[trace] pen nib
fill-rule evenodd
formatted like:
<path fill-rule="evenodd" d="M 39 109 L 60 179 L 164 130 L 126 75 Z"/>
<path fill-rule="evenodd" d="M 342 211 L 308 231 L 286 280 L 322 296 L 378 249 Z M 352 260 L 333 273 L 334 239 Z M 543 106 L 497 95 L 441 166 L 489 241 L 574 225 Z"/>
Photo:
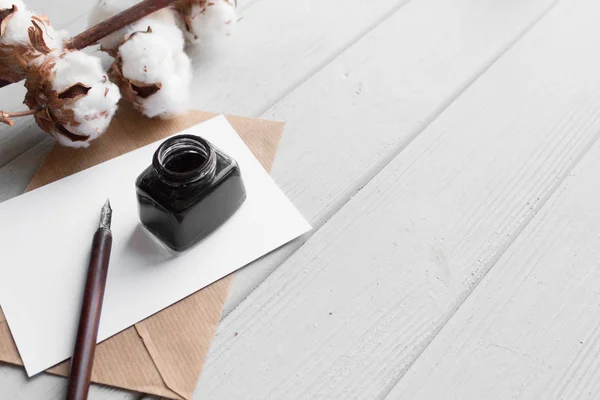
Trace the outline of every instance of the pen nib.
<path fill-rule="evenodd" d="M 102 208 L 99 227 L 101 228 L 108 229 L 110 230 L 111 224 L 112 213 L 112 209 L 110 205 L 110 202 L 107 198 L 106 202 Z"/>

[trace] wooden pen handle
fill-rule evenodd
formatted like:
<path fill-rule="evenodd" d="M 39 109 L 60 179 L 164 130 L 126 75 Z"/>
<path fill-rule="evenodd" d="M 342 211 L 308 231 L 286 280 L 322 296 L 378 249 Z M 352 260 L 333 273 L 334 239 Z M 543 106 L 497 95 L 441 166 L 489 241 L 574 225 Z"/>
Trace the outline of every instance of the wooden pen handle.
<path fill-rule="evenodd" d="M 112 243 L 112 236 L 109 230 L 101 228 L 94 234 L 91 255 L 77 335 L 74 353 L 71 363 L 71 370 L 67 396 L 67 400 L 83 400 L 87 399 L 94 357 L 103 300 L 107 277 L 110 254 Z"/>

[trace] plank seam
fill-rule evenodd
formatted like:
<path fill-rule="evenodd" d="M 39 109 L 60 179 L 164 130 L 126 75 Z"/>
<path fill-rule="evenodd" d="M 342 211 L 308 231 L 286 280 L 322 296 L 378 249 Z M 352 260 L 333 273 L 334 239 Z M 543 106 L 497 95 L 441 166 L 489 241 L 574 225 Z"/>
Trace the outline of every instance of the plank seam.
<path fill-rule="evenodd" d="M 498 262 L 504 254 L 513 244 L 537 214 L 552 197 L 556 191 L 587 154 L 600 138 L 600 132 L 598 132 L 594 138 L 589 142 L 582 152 L 575 157 L 573 161 L 560 178 L 556 180 L 544 197 L 540 201 L 535 209 L 520 226 L 510 240 L 498 254 L 474 285 L 459 298 L 454 307 L 453 311 L 449 312 L 443 322 L 423 347 L 419 350 L 418 354 L 410 363 L 395 381 L 391 383 L 389 387 L 384 390 L 378 398 L 382 400 L 387 400 L 390 393 L 398 384 L 423 353 L 435 339 L 449 321 L 486 276 Z M 536 20 L 506 49 L 503 54 L 518 42 L 522 38 L 552 10 L 560 0 L 557 0 Z"/>
<path fill-rule="evenodd" d="M 361 182 L 357 182 L 355 190 L 349 193 L 336 203 L 332 204 L 330 211 L 326 213 L 315 221 L 311 222 L 313 229 L 302 237 L 301 242 L 292 252 L 283 259 L 279 265 L 283 264 L 295 253 L 339 211 L 394 159 L 418 137 L 423 132 L 451 105 L 500 59 L 509 50 L 553 9 L 560 0 L 555 0 L 552 4 L 510 41 L 504 48 L 499 50 L 496 56 L 491 58 L 489 62 L 482 67 L 479 71 L 474 73 L 473 77 L 469 80 L 443 103 L 429 118 L 425 120 L 421 128 L 416 129 L 414 133 L 408 137 L 406 141 L 400 144 L 387 155 L 382 156 L 379 162 L 375 165 L 367 172 L 367 176 Z M 264 277 L 263 281 L 253 287 L 244 298 L 234 307 L 222 315 L 221 321 L 225 320 L 229 314 L 238 308 L 256 288 L 257 288 L 278 268 L 274 268 L 269 274 Z M 258 115 L 262 115 L 286 97 L 307 80 L 315 74 L 307 78 L 275 102 L 264 111 Z M 382 19 L 380 24 L 397 12 L 411 1 L 399 5 L 392 14 Z M 341 52 L 333 59 L 323 65 L 321 69 L 333 61 L 352 46 L 348 46 L 345 50 Z M 352 44 L 357 42 L 375 28 L 371 29 Z M 397 383 L 397 382 L 386 392 L 386 396 Z"/>
<path fill-rule="evenodd" d="M 414 0 L 399 0 L 399 4 L 397 4 L 389 10 L 381 17 L 349 40 L 346 45 L 341 46 L 339 50 L 333 53 L 329 58 L 307 73 L 304 77 L 300 79 L 294 84 L 290 85 L 284 93 L 270 104 L 260 111 L 255 114 L 255 116 L 261 116 L 264 114 L 311 78 L 321 70 L 330 64 L 370 33 L 387 20 L 391 18 L 404 7 L 411 3 Z"/>
<path fill-rule="evenodd" d="M 262 116 L 267 117 L 264 114 L 294 91 L 321 70 L 338 58 L 359 41 L 370 33 L 389 18 L 391 18 L 405 6 L 414 0 L 408 0 L 396 5 L 373 24 L 368 27 L 353 38 L 347 46 L 343 46 L 339 51 L 335 53 L 326 61 L 310 72 L 303 78 L 301 79 L 281 96 L 272 103 L 253 116 L 257 117 Z M 279 265 L 283 264 L 291 256 L 303 246 L 318 229 L 322 226 L 340 209 L 350 200 L 351 196 L 345 200 L 334 205 L 332 211 L 312 223 L 313 230 L 296 240 L 292 245 L 298 246 L 280 262 Z M 228 311 L 224 311 L 221 317 L 221 322 L 242 303 L 262 282 L 261 282 L 250 289 L 244 299 Z M 378 173 L 376 172 L 365 181 L 355 192 L 356 193 Z M 276 268 L 263 278 L 263 281 L 275 271 Z M 250 6 L 258 2 L 263 0 L 257 0 L 249 5 Z M 393 157 L 385 163 L 387 164 Z"/>
<path fill-rule="evenodd" d="M 387 400 L 390 392 L 396 387 L 403 377 L 436 338 L 446 325 L 454 316 L 477 287 L 511 247 L 533 220 L 536 216 L 553 197 L 564 182 L 588 154 L 600 139 L 600 130 L 596 135 L 584 148 L 581 152 L 574 157 L 573 162 L 566 168 L 564 173 L 556 180 L 544 197 L 540 197 L 540 201 L 532 211 L 531 215 L 519 226 L 510 240 L 506 244 L 497 254 L 491 262 L 489 267 L 482 269 L 483 273 L 478 276 L 477 282 L 462 295 L 454 305 L 454 309 L 448 313 L 442 324 L 419 351 L 417 357 L 406 367 L 404 371 L 392 385 L 383 395 L 380 400 Z"/>

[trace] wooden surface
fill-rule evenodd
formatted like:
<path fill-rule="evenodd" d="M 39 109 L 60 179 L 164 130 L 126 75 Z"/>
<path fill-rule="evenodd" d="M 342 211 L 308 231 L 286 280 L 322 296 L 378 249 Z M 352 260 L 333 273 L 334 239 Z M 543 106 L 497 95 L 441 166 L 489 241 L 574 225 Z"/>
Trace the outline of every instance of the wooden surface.
<path fill-rule="evenodd" d="M 217 55 L 195 50 L 194 107 L 212 111 L 285 120 L 288 124 L 271 175 L 314 226 L 316 230 L 238 273 L 196 391 L 196 399 L 367 399 L 600 398 L 597 372 L 600 233 L 599 169 L 600 101 L 600 28 L 597 23 L 600 4 L 595 0 L 413 0 L 343 1 L 240 0 L 242 20 L 227 50 Z M 29 120 L 20 120 L 16 128 L 0 128 L 0 201 L 21 194 L 50 145 Z M 0 366 L 0 398 L 57 399 L 64 396 L 64 380 L 44 375 L 27 381 L 21 371 Z M 86 24 L 82 18 L 92 2 L 60 0 L 51 5 L 39 0 L 27 4 L 49 14 L 53 23 L 77 31 Z M 0 95 L 0 109 L 18 109 L 23 89 L 14 84 Z M 138 395 L 94 386 L 90 398 L 137 399 Z"/>

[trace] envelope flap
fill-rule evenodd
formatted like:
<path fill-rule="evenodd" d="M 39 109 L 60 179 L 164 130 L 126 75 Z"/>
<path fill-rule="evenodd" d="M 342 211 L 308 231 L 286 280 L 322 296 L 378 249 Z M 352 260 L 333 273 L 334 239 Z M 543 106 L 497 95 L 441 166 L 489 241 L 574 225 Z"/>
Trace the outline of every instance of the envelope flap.
<path fill-rule="evenodd" d="M 207 353 L 209 348 L 209 344 L 218 324 L 223 306 L 227 297 L 230 279 L 223 279 L 153 316 L 135 325 L 136 329 L 143 341 L 155 365 L 160 372 L 166 386 L 171 390 L 186 399 L 191 399 Z"/>
<path fill-rule="evenodd" d="M 165 398 L 175 399 L 179 400 L 184 398 L 168 388 L 162 376 L 139 335 L 133 326 L 97 345 L 93 369 L 91 378 L 92 382 L 151 394 Z M 70 369 L 70 361 L 66 361 L 46 371 L 52 374 L 67 377 Z M 174 333 L 175 341 L 179 333 Z"/>

